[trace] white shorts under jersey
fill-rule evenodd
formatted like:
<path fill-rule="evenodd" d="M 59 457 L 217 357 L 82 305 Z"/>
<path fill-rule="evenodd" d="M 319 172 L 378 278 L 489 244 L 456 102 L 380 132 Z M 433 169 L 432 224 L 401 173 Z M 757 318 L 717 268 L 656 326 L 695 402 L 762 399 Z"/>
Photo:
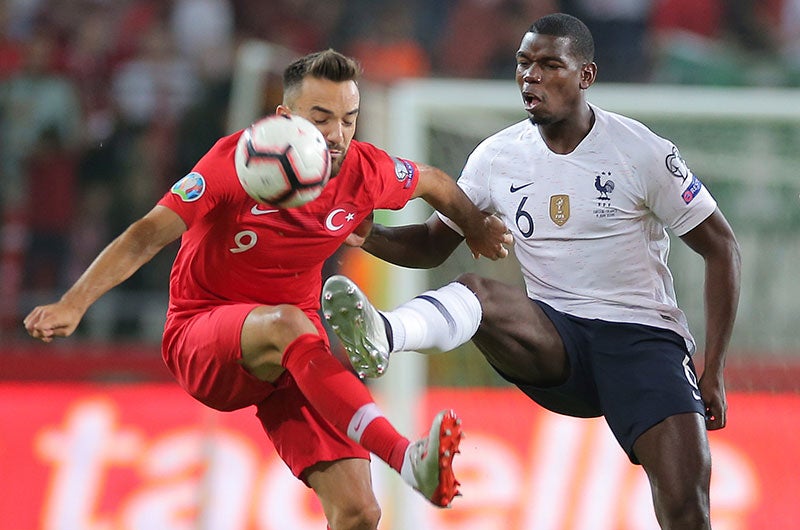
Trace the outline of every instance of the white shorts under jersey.
<path fill-rule="evenodd" d="M 592 106 L 596 120 L 590 132 L 574 151 L 565 155 L 553 153 L 541 138 L 538 128 L 527 119 L 503 130 L 483 141 L 470 156 L 458 183 L 481 210 L 496 212 L 513 232 L 516 251 L 530 298 L 544 301 L 558 310 L 581 317 L 643 324 L 674 330 L 686 339 L 690 352 L 695 348 L 684 313 L 677 306 L 672 276 L 667 266 L 669 239 L 666 227 L 679 237 L 695 227 L 715 211 L 716 201 L 685 164 L 675 146 L 636 121 Z M 443 217 L 443 221 L 460 233 L 452 221 Z"/>

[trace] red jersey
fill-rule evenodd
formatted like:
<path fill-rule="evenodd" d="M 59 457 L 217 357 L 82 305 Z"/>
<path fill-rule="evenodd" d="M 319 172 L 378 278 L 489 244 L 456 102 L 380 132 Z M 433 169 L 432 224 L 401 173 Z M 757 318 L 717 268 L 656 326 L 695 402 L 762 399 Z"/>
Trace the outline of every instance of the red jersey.
<path fill-rule="evenodd" d="M 412 162 L 394 157 L 368 143 L 352 141 L 345 160 L 338 175 L 331 179 L 319 197 L 301 207 L 284 209 L 258 203 L 248 196 L 238 181 L 234 165 L 234 151 L 241 131 L 221 139 L 198 162 L 192 172 L 176 183 L 158 203 L 178 213 L 187 225 L 171 274 L 169 314 L 192 313 L 225 303 L 291 304 L 307 311 L 316 311 L 319 307 L 322 265 L 340 246 L 348 235 L 375 209 L 401 209 L 410 199 L 418 180 L 418 168 Z"/>

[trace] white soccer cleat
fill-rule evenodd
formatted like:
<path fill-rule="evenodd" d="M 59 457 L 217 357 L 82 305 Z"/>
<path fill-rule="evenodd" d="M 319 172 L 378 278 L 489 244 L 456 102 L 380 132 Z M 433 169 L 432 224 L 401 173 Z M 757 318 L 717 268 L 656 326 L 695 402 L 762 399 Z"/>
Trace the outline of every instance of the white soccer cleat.
<path fill-rule="evenodd" d="M 438 413 L 434 419 L 428 436 L 412 443 L 407 450 L 401 474 L 418 491 L 433 504 L 439 507 L 449 507 L 454 497 L 460 494 L 458 490 L 460 483 L 456 480 L 452 467 L 452 462 L 455 455 L 460 452 L 458 448 L 462 437 L 461 422 L 453 410 L 445 410 Z M 413 477 L 413 481 L 406 475 L 410 472 Z"/>
<path fill-rule="evenodd" d="M 321 303 L 324 317 L 342 343 L 353 368 L 361 378 L 368 377 L 376 378 L 382 375 L 388 366 L 390 352 L 386 329 L 383 319 L 361 290 L 349 278 L 339 275 L 329 277 L 323 286 Z"/>

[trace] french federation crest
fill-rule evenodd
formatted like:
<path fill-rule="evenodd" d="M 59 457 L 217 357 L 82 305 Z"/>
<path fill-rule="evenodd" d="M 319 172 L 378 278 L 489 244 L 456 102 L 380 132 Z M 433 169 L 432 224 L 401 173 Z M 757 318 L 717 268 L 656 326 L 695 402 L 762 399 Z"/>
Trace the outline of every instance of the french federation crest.
<path fill-rule="evenodd" d="M 191 202 L 195 201 L 201 197 L 205 190 L 205 181 L 203 176 L 199 173 L 195 172 L 191 172 L 174 184 L 171 189 L 171 192 L 177 195 L 185 202 Z"/>
<path fill-rule="evenodd" d="M 551 220 L 558 226 L 563 226 L 568 220 L 570 216 L 570 204 L 568 195 L 560 194 L 558 195 L 554 195 L 550 197 L 549 212 Z"/>

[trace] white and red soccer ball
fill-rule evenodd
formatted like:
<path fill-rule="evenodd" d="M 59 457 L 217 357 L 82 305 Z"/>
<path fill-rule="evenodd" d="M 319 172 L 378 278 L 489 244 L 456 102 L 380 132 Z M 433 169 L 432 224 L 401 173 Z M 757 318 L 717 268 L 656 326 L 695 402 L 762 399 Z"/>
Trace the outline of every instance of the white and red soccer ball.
<path fill-rule="evenodd" d="M 253 124 L 242 132 L 235 151 L 235 167 L 239 181 L 248 195 L 258 202 L 285 208 L 300 206 L 318 197 L 329 180 L 331 168 L 330 154 L 325 140 L 320 131 L 309 121 L 298 116 L 272 115 Z"/>

